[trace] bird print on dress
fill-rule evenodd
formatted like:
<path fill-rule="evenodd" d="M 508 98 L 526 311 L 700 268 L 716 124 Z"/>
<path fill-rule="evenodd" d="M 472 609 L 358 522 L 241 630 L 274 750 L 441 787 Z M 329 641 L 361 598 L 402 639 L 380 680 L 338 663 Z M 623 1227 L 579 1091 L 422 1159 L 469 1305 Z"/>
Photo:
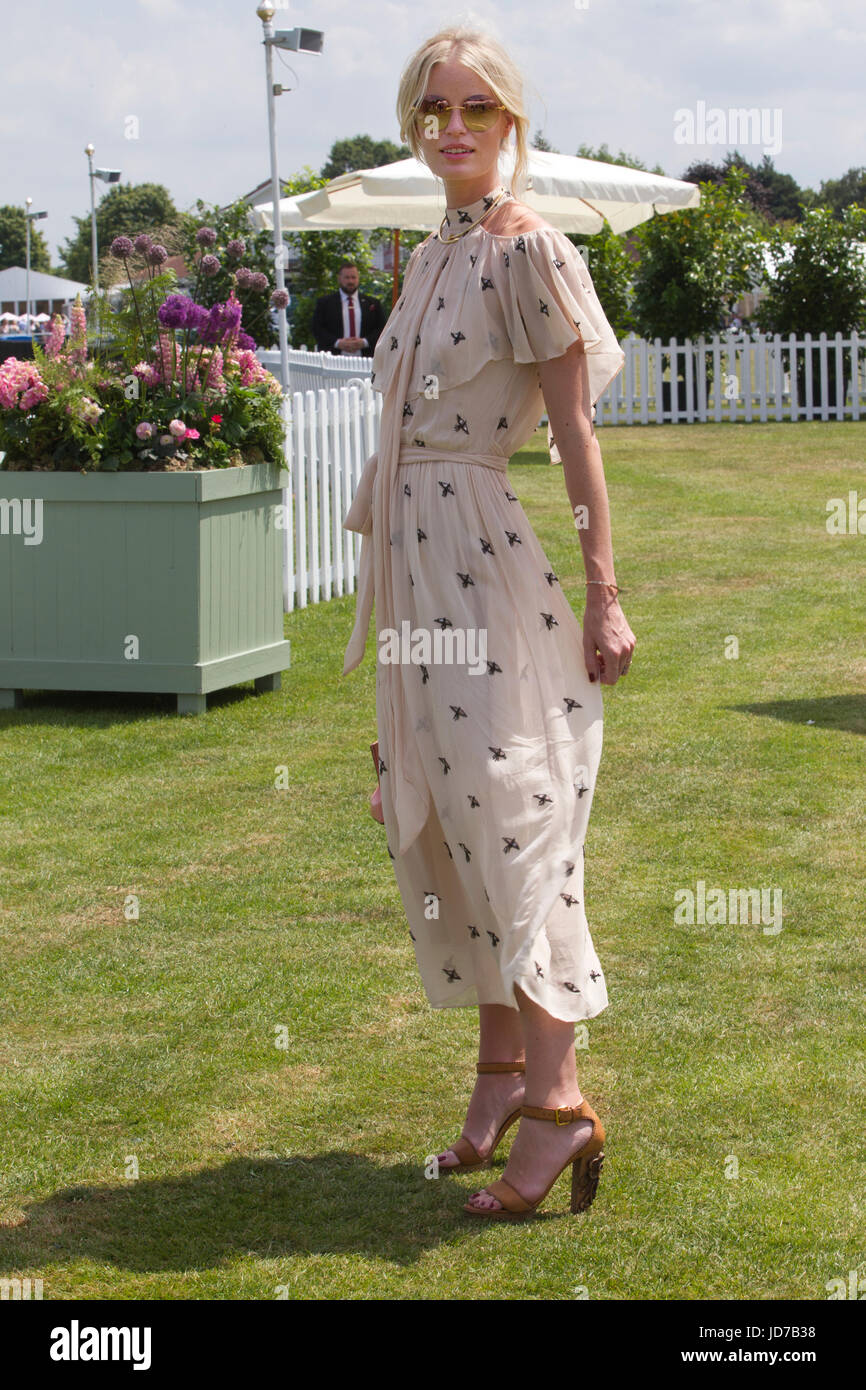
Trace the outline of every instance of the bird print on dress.
<path fill-rule="evenodd" d="M 432 273 L 431 283 L 426 287 L 433 292 L 427 295 L 427 318 L 420 323 L 421 328 L 428 324 L 434 331 L 421 333 L 417 316 L 412 326 L 419 330 L 413 335 L 403 334 L 407 345 L 404 351 L 417 352 L 417 368 L 423 367 L 425 371 L 412 375 L 411 380 L 424 382 L 422 400 L 412 399 L 422 393 L 409 388 L 409 398 L 403 402 L 402 411 L 405 424 L 402 434 L 402 440 L 411 442 L 415 448 L 429 449 L 430 461 L 442 462 L 436 455 L 437 440 L 445 449 L 447 435 L 459 437 L 460 443 L 453 439 L 448 452 L 453 453 L 461 448 L 477 450 L 479 454 L 501 450 L 506 459 L 511 451 L 512 440 L 518 438 L 512 431 L 522 431 L 526 411 L 521 418 L 522 403 L 511 396 L 505 396 L 498 392 L 494 398 L 501 409 L 501 403 L 508 401 L 507 412 L 496 415 L 495 410 L 479 413 L 473 410 L 473 397 L 467 391 L 462 395 L 458 393 L 457 386 L 451 387 L 447 375 L 443 375 L 448 364 L 454 361 L 456 375 L 465 371 L 468 356 L 481 354 L 482 358 L 488 341 L 487 328 L 481 327 L 481 341 L 475 331 L 475 322 L 472 317 L 471 295 L 475 297 L 476 304 L 485 303 L 484 314 L 490 313 L 490 306 L 496 306 L 498 292 L 502 304 L 510 304 L 511 300 L 506 297 L 519 293 L 518 313 L 523 320 L 524 330 L 531 336 L 531 317 L 538 324 L 549 324 L 553 315 L 558 314 L 558 325 L 562 324 L 560 291 L 554 285 L 553 275 L 560 281 L 568 263 L 552 254 L 546 263 L 550 269 L 543 273 L 554 296 L 538 294 L 537 280 L 523 279 L 523 266 L 530 263 L 529 251 L 531 241 L 533 250 L 532 263 L 535 275 L 542 269 L 538 242 L 532 240 L 531 233 L 508 238 L 507 248 L 498 240 L 489 240 L 483 230 L 472 229 L 467 234 L 467 247 L 458 249 L 452 259 L 454 263 L 447 279 L 438 287 L 435 283 L 447 261 L 447 257 L 437 257 L 438 244 L 435 237 L 430 239 L 430 251 L 419 268 L 426 273 L 429 268 Z M 462 698 L 464 687 L 449 680 L 449 669 L 447 661 L 444 666 L 435 668 L 418 662 L 421 677 L 419 685 L 411 687 L 425 703 L 414 708 L 413 713 L 417 716 L 419 710 L 428 709 L 432 718 L 417 718 L 413 721 L 416 732 L 420 735 L 444 736 L 445 726 L 441 721 L 450 711 L 447 728 L 454 730 L 453 741 L 446 746 L 443 739 L 437 748 L 435 740 L 431 744 L 425 737 L 423 744 L 431 761 L 439 766 L 440 777 L 430 781 L 435 807 L 443 828 L 447 830 L 447 839 L 443 834 L 437 839 L 433 863 L 442 865 L 443 874 L 445 863 L 459 865 L 459 872 L 470 903 L 473 886 L 482 890 L 490 912 L 492 906 L 489 891 L 480 881 L 479 867 L 486 864 L 488 873 L 492 864 L 487 855 L 498 840 L 501 852 L 499 859 L 501 877 L 505 883 L 514 875 L 516 881 L 520 882 L 521 865 L 526 856 L 521 850 L 536 833 L 539 826 L 549 827 L 557 824 L 556 817 L 562 812 L 562 799 L 559 795 L 555 798 L 552 794 L 554 784 L 539 787 L 538 781 L 535 775 L 522 793 L 525 803 L 524 817 L 521 821 L 519 811 L 509 812 L 507 823 L 509 833 L 496 836 L 494 830 L 493 845 L 489 840 L 491 826 L 495 826 L 495 819 L 497 812 L 497 800 L 495 796 L 489 798 L 484 795 L 484 786 L 476 784 L 475 790 L 467 788 L 464 779 L 473 766 L 469 752 L 473 746 L 472 740 L 483 745 L 483 739 L 477 740 L 477 734 L 481 731 L 498 739 L 496 743 L 486 745 L 490 769 L 489 776 L 493 781 L 497 778 L 499 770 L 498 765 L 503 764 L 501 771 L 506 773 L 505 762 L 516 756 L 517 760 L 515 769 L 503 786 L 508 788 L 520 783 L 523 767 L 522 759 L 526 749 L 519 743 L 512 746 L 506 728 L 497 728 L 496 724 L 483 722 L 490 718 L 490 708 L 482 706 L 480 718 L 475 706 Z M 421 464 L 425 471 L 421 476 L 422 482 L 417 489 L 404 480 L 400 502 L 406 509 L 403 529 L 393 528 L 391 536 L 392 545 L 402 545 L 405 536 L 410 538 L 414 529 L 417 545 L 417 554 L 412 556 L 412 568 L 401 567 L 407 592 L 413 591 L 411 614 L 419 620 L 439 628 L 442 633 L 454 628 L 456 622 L 467 625 L 473 621 L 483 622 L 482 615 L 486 615 L 487 586 L 493 583 L 499 590 L 508 585 L 507 566 L 519 566 L 522 580 L 526 584 L 531 562 L 534 585 L 541 586 L 543 580 L 546 587 L 551 588 L 560 583 L 558 576 L 550 567 L 538 563 L 539 554 L 534 535 L 528 534 L 519 520 L 516 527 L 497 529 L 497 534 L 504 535 L 507 541 L 507 548 L 492 543 L 487 535 L 477 535 L 478 549 L 472 544 L 472 554 L 480 557 L 484 564 L 478 563 L 474 572 L 468 568 L 458 570 L 454 564 L 443 566 L 439 564 L 440 558 L 447 553 L 459 564 L 462 559 L 465 564 L 464 554 L 453 548 L 445 549 L 437 512 L 435 516 L 424 505 L 425 497 L 432 496 L 449 508 L 446 525 L 449 536 L 457 518 L 473 515 L 472 509 L 473 505 L 477 508 L 478 489 L 474 479 L 482 473 L 485 487 L 494 482 L 487 469 L 477 468 L 466 475 L 472 490 L 467 505 L 467 498 L 459 492 L 464 478 L 462 470 L 457 470 L 457 478 L 438 478 L 427 471 L 427 464 Z M 582 1012 L 593 1007 L 593 994 L 586 982 L 590 981 L 593 987 L 602 977 L 597 969 L 587 969 L 595 958 L 590 956 L 584 967 L 579 951 L 578 940 L 575 936 L 575 953 L 568 969 L 569 955 L 561 951 L 561 943 L 557 942 L 557 953 L 551 959 L 562 962 L 558 970 L 545 955 L 538 960 L 530 958 L 528 969 L 539 984 L 535 998 L 552 997 L 551 992 L 554 988 L 562 995 L 575 997 L 575 1004 L 564 1006 L 569 1016 L 584 1016 Z M 474 977 L 472 966 L 467 969 L 465 962 L 470 958 L 464 955 L 465 945 L 453 955 L 447 956 L 435 949 L 436 945 L 443 945 L 449 940 L 447 926 L 443 936 L 442 920 L 435 924 L 426 920 L 422 923 L 413 914 L 410 937 L 418 950 L 433 947 L 434 955 L 428 962 L 429 969 L 438 971 L 440 984 L 437 989 L 448 999 L 462 1002 L 466 999 L 467 991 L 483 977 Z M 459 931 L 463 944 L 466 939 L 462 934 L 464 930 L 469 934 L 471 960 L 479 959 L 472 949 L 475 942 L 483 942 L 483 935 L 487 936 L 490 948 L 496 953 L 506 937 L 505 959 L 513 958 L 512 944 L 503 930 L 504 918 L 502 914 L 506 899 L 501 895 L 495 911 L 496 917 L 492 926 L 477 925 L 475 921 L 467 923 L 463 917 L 452 923 L 451 945 L 445 949 L 454 949 L 457 944 L 453 931 Z M 533 653 L 518 648 L 519 654 L 514 666 L 513 674 L 509 672 L 507 660 L 504 666 L 498 661 L 485 655 L 484 662 L 488 676 L 498 675 L 506 687 L 509 680 L 529 681 L 529 685 L 519 687 L 520 691 L 526 690 L 526 695 L 522 694 L 518 697 L 521 701 L 529 697 L 529 692 L 537 676 L 532 662 L 525 659 Z M 572 635 L 569 630 L 562 636 L 560 630 L 562 626 L 561 609 L 556 612 L 537 610 L 538 620 L 537 632 L 545 635 L 534 640 L 557 643 L 571 642 Z M 578 925 L 569 925 L 568 932 L 580 931 L 581 902 L 578 894 L 562 890 L 557 896 L 557 912 L 561 913 L 560 926 L 552 926 L 551 931 L 565 931 L 565 922 L 574 918 Z M 432 616 L 429 609 L 424 612 L 420 605 L 425 599 L 429 601 L 430 593 L 439 598 L 449 591 L 456 595 L 465 594 L 464 606 L 453 613 L 453 617 L 447 616 L 447 602 L 434 604 L 433 611 L 439 606 L 439 615 Z M 584 710 L 584 702 L 572 693 L 560 695 L 562 716 L 568 718 L 570 726 L 580 731 L 581 726 L 573 723 L 574 717 Z M 450 212 L 446 219 L 449 224 L 453 220 L 465 227 L 475 220 L 482 205 L 486 208 L 494 200 L 490 197 L 471 207 Z M 480 810 L 482 814 L 471 823 L 485 839 L 479 844 L 472 835 L 459 839 L 454 832 L 461 828 L 461 818 L 476 810 Z M 495 484 L 499 494 L 512 505 L 517 504 L 521 520 L 525 520 L 520 512 L 519 500 L 503 478 Z M 560 859 L 554 873 L 561 875 L 560 882 L 565 884 L 574 872 L 576 864 L 568 859 Z M 390 352 L 386 349 L 387 337 L 380 354 L 380 365 L 383 353 L 390 362 L 395 362 L 395 370 L 399 367 L 400 359 L 390 357 L 400 346 L 400 339 L 393 333 L 390 337 Z M 495 329 L 491 326 L 489 340 L 494 352 L 501 358 L 501 327 L 498 322 Z M 569 779 L 568 786 L 574 786 L 574 795 L 579 801 L 589 790 L 580 777 L 579 782 Z M 441 906 L 444 916 L 443 920 L 447 922 L 450 893 L 443 896 L 437 893 L 432 895 Z M 450 399 L 446 396 L 447 406 L 438 408 L 438 414 L 434 417 L 433 410 L 437 408 L 427 405 L 428 401 L 439 401 L 441 394 L 449 393 Z M 466 307 L 460 309 L 459 322 L 452 317 L 449 322 L 448 307 L 453 304 Z M 415 429 L 422 428 L 425 432 L 425 439 L 418 434 L 410 436 L 408 432 L 414 425 Z M 494 511 L 491 516 L 483 519 L 482 524 L 495 527 L 493 517 L 498 514 Z M 588 1004 L 582 1004 L 582 978 L 587 990 Z M 574 670 L 574 666 L 563 663 L 562 669 L 567 675 Z M 579 850 L 585 860 L 585 844 L 574 845 L 574 850 Z M 516 256 L 522 257 L 523 261 L 511 268 L 511 261 Z M 448 797 L 446 789 L 450 787 L 457 795 L 457 800 Z M 464 266 L 464 280 L 459 279 L 459 266 Z M 482 608 L 464 607 L 467 604 L 481 603 Z M 387 771 L 383 760 L 379 758 L 380 771 Z M 498 630 L 491 627 L 491 636 L 496 637 Z M 521 824 L 527 831 L 526 835 L 519 833 Z M 463 348 L 460 353 L 455 352 L 452 357 L 451 349 Z M 452 294 L 452 278 L 458 293 Z M 403 308 L 405 298 L 401 298 L 398 308 Z M 548 982 L 545 977 L 548 973 L 555 977 Z M 574 324 L 579 330 L 579 320 L 572 318 Z M 503 275 L 507 271 L 507 287 L 503 280 Z M 414 335 L 414 349 L 408 346 Z M 560 771 L 565 771 L 561 761 L 558 765 Z M 562 605 L 563 600 L 557 594 L 557 601 Z M 440 313 L 446 314 L 444 319 L 437 318 Z M 498 313 L 500 309 L 493 307 L 491 312 Z M 552 694 L 554 702 L 556 698 L 554 685 Z M 436 389 L 432 394 L 430 389 L 435 383 Z M 413 297 L 410 284 L 409 301 Z M 485 945 L 484 956 L 487 960 L 487 949 Z M 437 718 L 434 714 L 434 709 L 439 711 Z M 394 858 L 389 846 L 389 856 Z M 538 390 L 536 372 L 536 384 L 534 390 Z M 450 585 L 450 590 L 444 588 L 446 584 Z M 469 681 L 468 685 L 473 686 L 475 682 Z M 552 924 L 558 920 L 551 917 Z M 461 861 L 459 850 L 464 857 Z M 484 255 L 479 255 L 483 247 Z M 456 577 L 458 585 L 453 585 Z M 416 613 L 415 603 L 419 605 Z M 454 846 L 449 842 L 454 839 Z"/>

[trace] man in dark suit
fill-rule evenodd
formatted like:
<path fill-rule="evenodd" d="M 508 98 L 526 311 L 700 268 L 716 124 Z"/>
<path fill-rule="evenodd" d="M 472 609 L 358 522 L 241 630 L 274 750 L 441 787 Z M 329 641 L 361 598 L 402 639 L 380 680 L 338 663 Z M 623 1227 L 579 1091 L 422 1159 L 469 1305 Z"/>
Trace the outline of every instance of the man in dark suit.
<path fill-rule="evenodd" d="M 357 292 L 360 278 L 358 268 L 354 263 L 345 263 L 338 272 L 338 291 L 318 299 L 314 311 L 312 327 L 318 349 L 338 354 L 357 354 L 371 357 L 387 318 L 378 299 Z"/>

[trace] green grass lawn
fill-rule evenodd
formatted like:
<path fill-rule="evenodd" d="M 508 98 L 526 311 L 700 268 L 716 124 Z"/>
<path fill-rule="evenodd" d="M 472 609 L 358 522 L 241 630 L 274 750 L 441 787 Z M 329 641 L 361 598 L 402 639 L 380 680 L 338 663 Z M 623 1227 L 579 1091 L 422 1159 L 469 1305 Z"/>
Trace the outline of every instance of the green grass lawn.
<path fill-rule="evenodd" d="M 826 1282 L 866 1268 L 863 1184 L 866 764 L 866 535 L 830 537 L 825 525 L 827 499 L 866 489 L 864 426 L 815 423 L 602 429 L 621 600 L 638 640 L 630 675 L 605 693 L 604 749 L 586 848 L 587 915 L 611 996 L 578 1058 L 581 1084 L 609 1131 L 597 1203 L 583 1217 L 568 1216 L 566 1175 L 530 1224 L 470 1222 L 460 1210 L 478 1175 L 425 1180 L 424 1159 L 458 1136 L 473 1081 L 477 1012 L 428 1008 L 381 829 L 368 814 L 375 721 L 375 637 L 360 670 L 340 676 L 355 598 L 336 599 L 286 616 L 294 659 L 280 692 L 254 697 L 251 684 L 212 696 L 205 717 L 177 718 L 172 697 L 29 693 L 21 710 L 0 711 L 0 941 L 3 969 L 0 1060 L 0 1277 L 42 1277 L 45 1299 L 519 1299 L 826 1299 Z M 544 465 L 542 431 L 509 475 L 579 616 L 584 574 L 561 469 Z M 676 892 L 711 887 L 781 890 L 783 927 L 674 922 Z M 138 920 L 125 918 L 127 895 L 138 896 Z M 274 786 L 285 765 L 291 790 Z"/>

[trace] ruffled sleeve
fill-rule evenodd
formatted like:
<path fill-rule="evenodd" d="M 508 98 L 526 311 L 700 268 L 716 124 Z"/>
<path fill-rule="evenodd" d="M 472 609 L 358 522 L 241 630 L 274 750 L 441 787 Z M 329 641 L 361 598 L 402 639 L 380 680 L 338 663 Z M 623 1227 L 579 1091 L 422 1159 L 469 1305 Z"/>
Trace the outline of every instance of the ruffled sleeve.
<path fill-rule="evenodd" d="M 498 267 L 495 282 L 515 362 L 537 362 L 559 357 L 579 338 L 585 345 L 591 396 L 593 405 L 624 365 L 624 354 L 601 306 L 586 265 L 573 243 L 558 229 L 544 226 L 520 235 L 496 238 Z"/>

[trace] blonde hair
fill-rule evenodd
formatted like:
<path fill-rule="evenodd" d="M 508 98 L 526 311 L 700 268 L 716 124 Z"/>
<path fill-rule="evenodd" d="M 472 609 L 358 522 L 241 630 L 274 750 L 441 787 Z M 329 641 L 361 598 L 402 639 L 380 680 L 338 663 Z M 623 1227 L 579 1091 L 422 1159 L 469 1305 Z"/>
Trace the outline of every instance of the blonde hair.
<path fill-rule="evenodd" d="M 515 138 L 515 162 L 510 191 L 517 197 L 525 190 L 528 171 L 528 142 L 529 118 L 524 106 L 522 74 L 499 42 L 487 33 L 465 25 L 455 25 L 444 28 L 425 41 L 407 62 L 401 76 L 396 107 L 402 139 L 407 142 L 415 158 L 425 163 L 423 152 L 424 142 L 414 121 L 414 109 L 424 96 L 430 73 L 434 65 L 453 56 L 481 77 L 513 118 Z M 504 138 L 500 148 L 507 144 Z"/>

